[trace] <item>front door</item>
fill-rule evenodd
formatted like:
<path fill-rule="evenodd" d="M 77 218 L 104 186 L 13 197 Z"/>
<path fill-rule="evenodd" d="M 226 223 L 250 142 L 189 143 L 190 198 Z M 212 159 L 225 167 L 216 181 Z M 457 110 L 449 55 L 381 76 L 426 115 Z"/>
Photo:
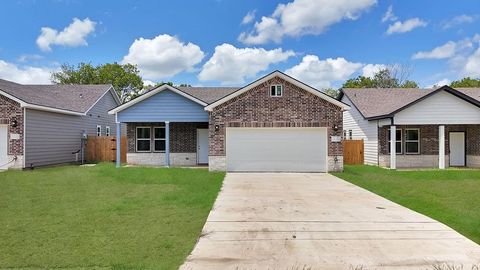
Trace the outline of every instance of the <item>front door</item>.
<path fill-rule="evenodd" d="M 6 165 L 7 161 L 7 151 L 8 145 L 7 134 L 8 126 L 6 125 L 0 125 L 0 169 L 1 169 Z"/>
<path fill-rule="evenodd" d="M 450 152 L 450 166 L 465 166 L 465 133 L 463 132 L 450 132 L 449 138 Z"/>
<path fill-rule="evenodd" d="M 208 129 L 197 129 L 197 164 L 208 164 Z"/>

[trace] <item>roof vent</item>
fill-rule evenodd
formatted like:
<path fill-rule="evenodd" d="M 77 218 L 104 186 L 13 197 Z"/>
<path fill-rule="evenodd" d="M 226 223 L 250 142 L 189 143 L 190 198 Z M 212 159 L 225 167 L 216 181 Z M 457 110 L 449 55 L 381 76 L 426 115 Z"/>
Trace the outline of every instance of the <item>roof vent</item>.
<path fill-rule="evenodd" d="M 83 94 L 79 93 L 81 94 L 79 94 L 80 98 L 83 98 Z"/>

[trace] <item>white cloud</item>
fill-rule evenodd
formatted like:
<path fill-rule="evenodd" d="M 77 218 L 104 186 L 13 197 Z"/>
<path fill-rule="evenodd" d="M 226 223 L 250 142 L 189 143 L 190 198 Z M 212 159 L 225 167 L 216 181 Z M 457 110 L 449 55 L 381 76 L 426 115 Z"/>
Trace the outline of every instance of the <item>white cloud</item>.
<path fill-rule="evenodd" d="M 423 27 L 427 26 L 427 22 L 424 21 L 418 18 L 414 18 L 403 21 L 405 22 L 398 21 L 388 27 L 387 32 L 386 32 L 388 35 L 396 33 L 404 33 L 409 32 L 419 27 Z"/>
<path fill-rule="evenodd" d="M 450 41 L 429 51 L 416 53 L 411 57 L 414 59 L 447 59 L 450 67 L 450 73 L 452 76 L 459 77 L 469 76 L 474 77 L 480 77 L 480 34 L 476 34 L 472 37 L 457 41 Z"/>
<path fill-rule="evenodd" d="M 45 67 L 19 66 L 12 63 L 7 62 L 3 60 L 0 60 L 0 78 L 6 80 L 12 81 L 17 83 L 26 84 L 51 84 L 51 73 L 57 69 Z"/>
<path fill-rule="evenodd" d="M 466 76 L 476 77 L 480 77 L 480 47 L 476 49 L 476 50 L 473 54 L 467 57 L 465 65 L 464 70 Z"/>
<path fill-rule="evenodd" d="M 213 56 L 204 64 L 202 69 L 198 76 L 199 80 L 204 81 L 214 80 L 219 81 L 223 84 L 242 83 L 248 78 L 255 77 L 259 72 L 267 70 L 270 65 L 284 61 L 296 54 L 292 51 L 284 51 L 280 48 L 270 50 L 266 50 L 262 48 L 237 48 L 230 44 L 225 43 L 216 47 Z"/>
<path fill-rule="evenodd" d="M 378 73 L 381 70 L 386 69 L 387 67 L 386 65 L 382 64 L 366 64 L 362 69 L 362 74 L 364 77 L 368 77 L 373 78 L 377 72 Z"/>
<path fill-rule="evenodd" d="M 382 22 L 392 21 L 396 21 L 398 19 L 397 16 L 394 15 L 393 11 L 393 7 L 394 6 L 390 5 L 387 10 L 383 17 L 382 18 Z"/>
<path fill-rule="evenodd" d="M 241 24 L 248 24 L 254 21 L 256 12 L 256 10 L 251 10 L 253 11 L 250 11 L 246 14 L 242 20 Z"/>
<path fill-rule="evenodd" d="M 18 59 L 18 61 L 24 63 L 30 61 L 35 61 L 44 59 L 44 56 L 36 54 L 22 54 Z"/>
<path fill-rule="evenodd" d="M 155 82 L 148 80 L 143 80 L 144 87 L 145 86 L 154 86 L 157 84 Z"/>
<path fill-rule="evenodd" d="M 412 57 L 412 59 L 441 59 L 453 57 L 457 49 L 457 43 L 452 41 L 450 41 L 445 44 L 441 46 L 439 46 L 435 48 L 430 51 L 422 51 L 415 53 Z"/>
<path fill-rule="evenodd" d="M 425 88 L 437 88 L 445 85 L 449 85 L 451 82 L 452 81 L 446 78 L 443 79 L 431 85 L 426 86 Z"/>
<path fill-rule="evenodd" d="M 204 57 L 204 53 L 197 44 L 190 43 L 186 44 L 182 42 L 176 37 L 164 34 L 151 39 L 140 38 L 135 40 L 130 47 L 127 55 L 123 58 L 122 63 L 129 63 L 137 65 L 143 77 L 150 80 L 155 80 L 166 79 L 184 71 L 192 71 L 197 64 L 201 62 Z"/>
<path fill-rule="evenodd" d="M 359 63 L 351 62 L 341 57 L 333 59 L 334 58 L 328 58 L 324 60 L 320 60 L 317 55 L 306 55 L 299 64 L 294 66 L 286 71 L 286 73 L 319 89 L 331 87 L 333 82 L 346 80 L 353 74 L 362 68 L 363 64 Z"/>
<path fill-rule="evenodd" d="M 86 37 L 95 30 L 96 22 L 92 21 L 88 18 L 81 20 L 77 18 L 74 18 L 72 23 L 66 27 L 59 33 L 58 30 L 47 27 L 42 27 L 40 36 L 37 38 L 36 42 L 39 48 L 43 51 L 51 51 L 51 45 L 57 45 L 74 47 L 79 46 L 87 46 L 88 44 L 86 40 Z"/>
<path fill-rule="evenodd" d="M 444 22 L 442 28 L 445 30 L 462 24 L 473 23 L 478 17 L 478 15 L 468 15 L 464 14 L 455 17 L 450 20 Z"/>
<path fill-rule="evenodd" d="M 280 42 L 283 37 L 287 36 L 294 37 L 306 35 L 317 35 L 322 33 L 330 26 L 343 20 L 355 20 L 365 11 L 376 4 L 377 0 L 292 0 L 294 1 L 286 4 L 279 4 L 271 16 L 264 16 L 260 21 L 255 23 L 254 28 L 251 32 L 244 32 L 240 34 L 239 39 L 242 42 L 248 44 L 262 44 L 271 41 Z"/>

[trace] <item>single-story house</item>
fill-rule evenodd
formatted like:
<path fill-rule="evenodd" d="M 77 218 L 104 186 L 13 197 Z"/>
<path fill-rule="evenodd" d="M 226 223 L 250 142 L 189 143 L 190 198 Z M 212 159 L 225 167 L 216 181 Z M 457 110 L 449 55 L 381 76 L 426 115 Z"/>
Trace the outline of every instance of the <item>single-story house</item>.
<path fill-rule="evenodd" d="M 480 167 L 480 88 L 462 88 L 454 89 L 448 86 L 444 86 L 436 89 L 342 89 L 339 100 L 351 106 L 350 111 L 344 111 L 343 121 L 344 137 L 348 139 L 364 139 L 364 163 L 395 169 L 396 168 L 429 167 L 442 169 L 449 166 L 470 167 Z"/>
<path fill-rule="evenodd" d="M 80 158 L 78 154 L 82 144 L 82 136 L 88 135 L 97 136 L 114 135 L 116 131 L 115 118 L 108 114 L 109 110 L 119 105 L 120 101 L 112 85 L 24 85 L 0 79 L 0 169 L 13 168 L 28 168 L 74 162 Z"/>
<path fill-rule="evenodd" d="M 343 165 L 341 137 L 343 111 L 348 110 L 349 106 L 279 71 L 275 71 L 243 87 L 237 88 L 213 87 L 177 87 L 162 85 L 133 100 L 108 112 L 117 118 L 117 125 L 127 123 L 127 163 L 132 164 L 162 166 L 193 166 L 199 164 L 208 164 L 210 170 L 223 171 L 277 171 L 300 172 L 322 172 L 342 170 Z M 117 155 L 121 149 L 117 144 Z"/>

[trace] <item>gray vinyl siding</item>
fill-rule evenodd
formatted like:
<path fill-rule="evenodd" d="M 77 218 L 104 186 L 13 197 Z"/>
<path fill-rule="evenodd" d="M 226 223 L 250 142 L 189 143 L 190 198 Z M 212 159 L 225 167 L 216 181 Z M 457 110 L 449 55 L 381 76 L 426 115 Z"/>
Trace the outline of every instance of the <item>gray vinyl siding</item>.
<path fill-rule="evenodd" d="M 102 125 L 102 135 L 105 135 L 105 126 L 110 126 L 111 130 L 111 135 L 115 135 L 116 130 L 115 119 L 113 115 L 108 115 L 108 111 L 118 105 L 110 92 L 100 99 L 94 107 L 90 109 L 86 116 L 75 116 L 36 110 L 28 109 L 26 111 L 25 163 L 25 167 L 35 166 L 33 167 L 67 163 L 75 161 L 75 155 L 71 153 L 79 150 L 81 145 L 81 134 L 85 130 L 89 136 L 96 136 L 96 125 Z"/>

